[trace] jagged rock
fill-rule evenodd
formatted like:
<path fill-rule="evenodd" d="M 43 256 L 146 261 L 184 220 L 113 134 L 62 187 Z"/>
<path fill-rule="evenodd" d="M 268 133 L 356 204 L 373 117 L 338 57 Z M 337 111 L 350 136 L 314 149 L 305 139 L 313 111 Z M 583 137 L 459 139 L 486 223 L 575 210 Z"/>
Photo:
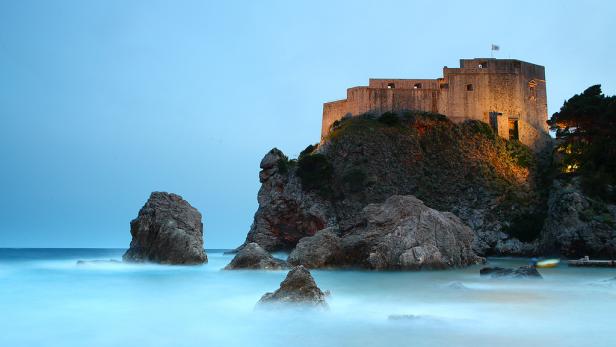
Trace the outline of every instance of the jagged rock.
<path fill-rule="evenodd" d="M 341 240 L 335 228 L 327 228 L 317 232 L 314 236 L 302 238 L 299 242 L 294 250 L 290 254 L 287 261 L 293 265 L 303 265 L 309 268 L 320 268 L 339 265 L 344 261 L 344 254 L 340 244 Z"/>
<path fill-rule="evenodd" d="M 326 294 L 319 289 L 309 271 L 304 267 L 300 265 L 293 268 L 287 275 L 284 281 L 280 285 L 279 289 L 272 293 L 267 293 L 259 300 L 258 305 L 271 304 L 288 304 L 305 305 L 310 307 L 329 308 L 325 300 Z"/>
<path fill-rule="evenodd" d="M 303 191 L 300 180 L 294 173 L 296 168 L 287 162 L 287 157 L 279 150 L 275 148 L 266 154 L 261 163 L 262 170 L 259 176 L 262 184 L 258 194 L 259 207 L 254 217 L 254 221 L 248 234 L 245 243 L 256 242 L 267 251 L 286 250 L 292 250 L 301 238 L 314 235 L 317 231 L 335 223 L 335 216 L 331 204 L 314 193 Z M 279 167 L 284 164 L 284 168 Z"/>
<path fill-rule="evenodd" d="M 286 262 L 275 258 L 268 252 L 261 248 L 257 243 L 251 242 L 242 247 L 237 253 L 230 263 L 225 268 L 226 270 L 241 269 L 264 269 L 271 270 L 288 268 Z"/>
<path fill-rule="evenodd" d="M 495 279 L 502 278 L 542 278 L 541 274 L 540 274 L 536 268 L 529 266 L 523 266 L 516 269 L 497 267 L 485 267 L 480 270 L 480 276 L 488 276 Z"/>
<path fill-rule="evenodd" d="M 148 200 L 139 212 L 138 217 L 130 222 L 132 239 L 130 247 L 124 255 L 123 260 L 129 262 L 150 262 L 168 264 L 201 264 L 208 261 L 203 246 L 203 227 L 201 214 L 179 195 L 162 192 L 153 192 Z"/>
<path fill-rule="evenodd" d="M 363 211 L 364 221 L 355 229 L 343 238 L 342 243 L 348 263 L 379 270 L 390 269 L 408 269 L 412 270 L 427 269 L 442 269 L 452 267 L 459 267 L 481 262 L 482 258 L 476 256 L 472 249 L 474 234 L 459 218 L 449 212 L 439 212 L 424 205 L 422 201 L 413 196 L 402 196 L 394 195 L 381 204 L 371 204 L 365 207 Z"/>
<path fill-rule="evenodd" d="M 546 253 L 556 253 L 573 258 L 588 256 L 596 258 L 612 258 L 616 253 L 616 206 L 603 204 L 588 197 L 581 191 L 579 179 L 574 179 L 569 182 L 560 181 L 556 180 L 553 185 L 548 202 L 548 214 L 541 234 L 541 249 Z"/>

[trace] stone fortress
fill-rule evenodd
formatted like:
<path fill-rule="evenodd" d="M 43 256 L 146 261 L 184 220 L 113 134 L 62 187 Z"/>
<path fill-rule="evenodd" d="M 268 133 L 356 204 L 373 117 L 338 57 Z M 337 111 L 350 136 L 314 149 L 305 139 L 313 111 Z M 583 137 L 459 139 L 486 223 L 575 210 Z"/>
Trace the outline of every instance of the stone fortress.
<path fill-rule="evenodd" d="M 360 86 L 347 89 L 347 99 L 324 103 L 321 136 L 322 140 L 327 136 L 334 122 L 343 118 L 369 113 L 379 115 L 388 111 L 397 112 L 408 110 L 417 110 L 443 114 L 456 123 L 471 119 L 479 120 L 489 124 L 503 139 L 518 140 L 536 151 L 543 149 L 550 141 L 547 124 L 547 104 L 545 70 L 543 66 L 512 59 L 476 58 L 474 59 L 461 59 L 459 68 L 443 67 L 443 77 L 435 79 L 369 79 L 369 86 Z"/>

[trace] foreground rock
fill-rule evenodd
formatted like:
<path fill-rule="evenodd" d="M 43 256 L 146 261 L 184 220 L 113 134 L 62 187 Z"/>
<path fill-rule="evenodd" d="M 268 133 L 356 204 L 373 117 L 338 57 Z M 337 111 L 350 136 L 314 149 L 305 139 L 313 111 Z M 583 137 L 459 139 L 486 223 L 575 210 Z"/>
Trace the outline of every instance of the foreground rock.
<path fill-rule="evenodd" d="M 286 262 L 275 258 L 256 243 L 252 242 L 245 245 L 239 250 L 231 262 L 225 268 L 226 270 L 243 269 L 264 269 L 271 270 L 287 268 Z"/>
<path fill-rule="evenodd" d="M 616 206 L 602 203 L 590 198 L 583 193 L 578 179 L 574 179 L 569 182 L 555 181 L 551 190 L 548 202 L 548 213 L 541 235 L 541 248 L 546 253 L 554 253 L 573 258 L 588 256 L 595 258 L 604 258 L 611 259 L 616 252 Z"/>
<path fill-rule="evenodd" d="M 179 195 L 162 192 L 153 192 L 147 202 L 140 210 L 137 218 L 130 222 L 132 239 L 130 247 L 124 255 L 123 260 L 129 262 L 150 262 L 166 264 L 201 264 L 208 261 L 204 250 L 203 241 L 203 227 L 201 214 Z"/>
<path fill-rule="evenodd" d="M 287 275 L 284 281 L 280 285 L 279 289 L 272 293 L 267 293 L 258 301 L 259 306 L 275 304 L 289 305 L 287 304 L 323 308 L 328 308 L 325 298 L 327 295 L 318 288 L 313 278 L 308 270 L 302 266 L 296 266 Z"/>
<path fill-rule="evenodd" d="M 515 278 L 519 279 L 526 278 L 534 278 L 538 279 L 543 278 L 536 268 L 529 266 L 523 266 L 516 269 L 496 267 L 485 267 L 480 270 L 480 276 L 488 276 L 495 279 L 506 278 Z"/>

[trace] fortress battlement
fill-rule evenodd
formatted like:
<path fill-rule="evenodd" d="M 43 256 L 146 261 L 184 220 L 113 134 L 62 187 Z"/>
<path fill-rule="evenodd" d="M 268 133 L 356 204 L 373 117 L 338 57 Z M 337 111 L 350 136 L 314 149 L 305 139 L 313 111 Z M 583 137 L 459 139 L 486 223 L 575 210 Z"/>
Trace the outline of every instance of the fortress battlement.
<path fill-rule="evenodd" d="M 543 66 L 513 59 L 476 58 L 472 59 L 461 59 L 459 68 L 443 67 L 443 77 L 432 79 L 370 79 L 368 85 L 348 88 L 346 99 L 324 103 L 321 136 L 322 140 L 328 135 L 332 124 L 337 120 L 363 114 L 372 114 L 379 115 L 386 112 L 398 112 L 408 110 L 418 110 L 443 114 L 455 122 L 462 122 L 469 119 L 479 120 L 489 124 L 503 138 L 519 141 L 538 151 L 545 147 L 549 140 L 547 122 L 547 101 L 545 71 Z"/>

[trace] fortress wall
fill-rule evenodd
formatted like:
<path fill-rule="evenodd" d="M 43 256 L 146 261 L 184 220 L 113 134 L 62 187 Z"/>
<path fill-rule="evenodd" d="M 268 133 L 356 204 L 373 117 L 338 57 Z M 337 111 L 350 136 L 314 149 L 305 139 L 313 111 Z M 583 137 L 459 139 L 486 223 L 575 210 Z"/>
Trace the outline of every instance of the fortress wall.
<path fill-rule="evenodd" d="M 390 83 L 393 83 L 395 87 L 394 89 L 415 89 L 415 85 L 420 82 L 421 86 L 421 89 L 438 89 L 439 85 L 438 80 L 434 79 L 369 79 L 369 88 L 380 88 L 387 89 Z"/>
<path fill-rule="evenodd" d="M 327 134 L 332 123 L 348 114 L 355 116 L 366 113 L 381 114 L 388 111 L 417 110 L 436 112 L 446 115 L 454 122 L 461 122 L 468 119 L 480 120 L 489 124 L 491 112 L 500 113 L 497 124 L 499 136 L 509 139 L 509 118 L 518 119 L 518 137 L 521 142 L 535 149 L 539 149 L 550 141 L 547 126 L 547 97 L 544 67 L 516 60 L 484 58 L 460 60 L 460 68 L 443 68 L 443 78 L 435 79 L 371 79 L 368 87 L 355 87 L 347 90 L 347 99 L 324 105 L 322 137 Z M 415 83 L 421 83 L 421 89 L 415 89 Z M 394 88 L 390 88 L 389 83 L 394 83 Z"/>
<path fill-rule="evenodd" d="M 323 114 L 321 136 L 321 140 L 327 135 L 332 124 L 337 120 L 341 119 L 348 113 L 347 108 L 347 100 L 340 100 L 323 104 Z"/>

